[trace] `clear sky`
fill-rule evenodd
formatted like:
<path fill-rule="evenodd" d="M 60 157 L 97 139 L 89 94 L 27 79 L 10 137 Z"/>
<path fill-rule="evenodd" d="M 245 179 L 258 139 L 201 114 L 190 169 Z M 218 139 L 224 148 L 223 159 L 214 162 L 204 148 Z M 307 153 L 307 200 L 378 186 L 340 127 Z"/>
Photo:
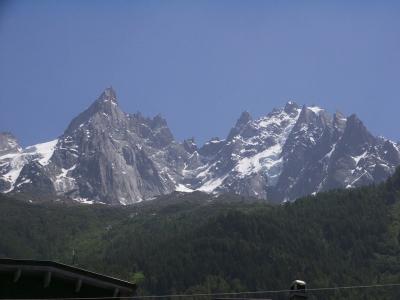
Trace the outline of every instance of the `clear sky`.
<path fill-rule="evenodd" d="M 0 131 L 11 131 L 26 145 L 49 140 L 61 134 L 71 119 L 94 101 L 104 88 L 111 85 L 116 89 L 122 109 L 127 112 L 141 111 L 144 115 L 153 116 L 159 113 L 166 118 L 174 134 L 179 140 L 194 136 L 200 144 L 212 136 L 225 137 L 242 111 L 247 110 L 255 117 L 261 116 L 291 100 L 304 104 L 316 104 L 333 112 L 338 109 L 346 114 L 355 112 L 373 133 L 400 141 L 400 1 L 253 1 L 249 0 L 177 1 L 61 1 L 8 1 L 0 0 Z"/>

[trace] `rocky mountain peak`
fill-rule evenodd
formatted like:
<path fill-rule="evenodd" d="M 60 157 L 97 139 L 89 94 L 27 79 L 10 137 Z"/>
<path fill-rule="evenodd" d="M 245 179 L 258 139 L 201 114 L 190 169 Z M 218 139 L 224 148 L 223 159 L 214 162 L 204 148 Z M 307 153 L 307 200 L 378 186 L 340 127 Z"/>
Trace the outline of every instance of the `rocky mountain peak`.
<path fill-rule="evenodd" d="M 109 101 L 114 103 L 117 104 L 117 98 L 115 90 L 114 90 L 111 85 L 110 87 L 106 88 L 99 97 L 97 101 L 103 102 L 107 102 Z"/>
<path fill-rule="evenodd" d="M 92 108 L 92 112 L 94 113 L 99 111 L 102 112 L 110 113 L 114 110 L 119 109 L 118 104 L 117 98 L 115 90 L 111 87 L 107 88 L 106 88 L 94 102 L 89 109 Z"/>
<path fill-rule="evenodd" d="M 2 155 L 10 153 L 20 152 L 21 148 L 17 140 L 12 133 L 8 132 L 0 132 L 0 155 Z"/>
<path fill-rule="evenodd" d="M 152 120 L 151 124 L 153 128 L 158 128 L 167 127 L 168 125 L 167 126 L 167 121 L 159 114 L 155 116 Z"/>
<path fill-rule="evenodd" d="M 242 112 L 235 126 L 236 127 L 241 127 L 241 126 L 245 125 L 252 120 L 252 118 L 249 112 L 245 111 L 243 112 Z"/>
<path fill-rule="evenodd" d="M 248 123 L 252 121 L 252 118 L 249 112 L 245 111 L 243 112 L 242 112 L 234 127 L 235 128 L 232 128 L 228 136 L 228 140 L 232 138 L 238 134 L 245 128 Z"/>
<path fill-rule="evenodd" d="M 367 129 L 362 122 L 354 113 L 347 118 L 346 126 L 345 130 L 343 134 L 343 139 L 347 141 L 352 144 L 360 144 L 358 145 L 364 144 L 373 143 L 375 139 L 374 137 Z"/>
<path fill-rule="evenodd" d="M 315 127 L 325 128 L 327 126 L 331 125 L 332 121 L 332 116 L 323 109 L 319 107 L 314 105 L 310 106 L 303 105 L 296 125 L 297 129 L 302 127 L 303 125 L 301 124 L 307 124 L 307 126 L 311 125 Z"/>
<path fill-rule="evenodd" d="M 346 126 L 347 120 L 347 119 L 344 115 L 344 114 L 338 111 L 333 115 L 333 124 L 335 128 L 339 129 L 339 131 L 343 132 Z"/>
<path fill-rule="evenodd" d="M 288 101 L 285 106 L 284 109 L 284 111 L 288 114 L 293 114 L 297 113 L 298 109 L 299 109 L 299 105 L 295 102 L 291 101 Z"/>
<path fill-rule="evenodd" d="M 213 137 L 208 141 L 201 147 L 198 150 L 200 154 L 206 156 L 204 157 L 209 157 L 213 156 L 223 147 L 224 143 L 225 142 L 218 137 Z"/>
<path fill-rule="evenodd" d="M 334 114 L 334 119 L 337 120 L 345 120 L 347 119 L 343 113 L 339 111 L 336 111 Z"/>
<path fill-rule="evenodd" d="M 192 137 L 193 138 L 186 139 L 184 140 L 183 145 L 185 150 L 191 154 L 198 150 L 198 148 L 194 138 Z"/>
<path fill-rule="evenodd" d="M 94 120 L 97 125 L 106 123 L 113 124 L 113 126 L 119 126 L 122 124 L 126 123 L 126 116 L 121 110 L 118 105 L 116 94 L 113 88 L 109 87 L 104 90 L 101 94 L 87 109 L 72 120 L 65 133 L 68 135 L 75 131 L 77 129 Z"/>
<path fill-rule="evenodd" d="M 315 118 L 315 116 L 312 111 L 309 110 L 306 105 L 303 105 L 300 112 L 298 120 L 298 123 L 308 123 L 311 117 L 314 118 Z"/>

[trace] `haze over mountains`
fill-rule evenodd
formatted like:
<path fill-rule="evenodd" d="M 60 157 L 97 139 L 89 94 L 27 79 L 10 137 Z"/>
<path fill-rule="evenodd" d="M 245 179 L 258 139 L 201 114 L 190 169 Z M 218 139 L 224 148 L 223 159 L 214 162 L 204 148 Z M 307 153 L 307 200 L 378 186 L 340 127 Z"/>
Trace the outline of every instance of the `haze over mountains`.
<path fill-rule="evenodd" d="M 254 121 L 246 111 L 242 114 L 225 139 L 213 138 L 199 148 L 192 138 L 181 142 L 175 140 L 165 120 L 159 116 L 148 118 L 138 114 L 126 114 L 119 108 L 115 91 L 108 87 L 90 107 L 73 119 L 65 131 L 58 139 L 22 149 L 13 135 L 9 133 L 0 133 L 0 192 L 5 193 L 24 193 L 38 197 L 67 198 L 86 203 L 100 202 L 110 204 L 130 204 L 176 191 L 185 192 L 197 190 L 209 193 L 232 193 L 264 199 L 275 202 L 292 201 L 302 196 L 336 188 L 350 188 L 382 181 L 392 174 L 400 163 L 400 145 L 382 137 L 374 137 L 355 115 L 345 116 L 338 112 L 332 115 L 317 106 L 302 106 L 290 101 L 283 108 L 275 109 L 265 116 Z"/>

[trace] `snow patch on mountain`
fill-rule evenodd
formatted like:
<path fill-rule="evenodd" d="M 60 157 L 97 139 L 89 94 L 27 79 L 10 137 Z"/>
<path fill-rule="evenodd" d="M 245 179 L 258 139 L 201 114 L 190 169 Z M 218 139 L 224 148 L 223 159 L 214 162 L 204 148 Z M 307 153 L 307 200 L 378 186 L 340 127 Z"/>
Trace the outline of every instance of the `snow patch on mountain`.
<path fill-rule="evenodd" d="M 311 106 L 306 108 L 309 110 L 310 110 L 316 114 L 318 114 L 322 112 L 323 111 L 325 110 L 317 106 Z"/>
<path fill-rule="evenodd" d="M 229 175 L 226 175 L 220 178 L 212 179 L 207 181 L 199 188 L 196 190 L 208 193 L 211 193 L 215 191 L 215 189 L 216 189 L 221 186 L 223 182 L 227 177 Z"/>
<path fill-rule="evenodd" d="M 61 168 L 61 173 L 57 175 L 55 180 L 54 183 L 55 190 L 58 192 L 66 192 L 72 190 L 76 185 L 76 179 L 71 176 L 70 175 L 70 171 L 71 172 L 75 169 L 77 165 L 76 164 L 74 165 L 68 169 Z"/>
<path fill-rule="evenodd" d="M 261 169 L 265 169 L 265 173 L 270 173 L 269 176 L 274 177 L 279 176 L 282 163 L 282 157 L 280 156 L 282 151 L 282 144 L 276 144 L 251 157 L 246 157 L 240 160 L 235 168 L 235 169 L 239 174 L 240 177 L 244 177 L 253 173 L 258 173 Z"/>
<path fill-rule="evenodd" d="M 10 183 L 10 188 L 2 192 L 7 193 L 13 190 L 16 182 L 24 166 L 28 163 L 33 162 L 37 162 L 44 166 L 48 165 L 50 159 L 54 152 L 58 139 L 48 142 L 39 144 L 27 147 L 20 152 L 13 153 L 9 153 L 0 157 L 0 162 L 2 167 L 0 171 L 0 178 Z M 24 183 L 29 183 L 26 181 L 24 182 L 20 182 L 19 185 L 21 185 Z"/>
<path fill-rule="evenodd" d="M 368 152 L 369 151 L 366 151 L 360 155 L 356 156 L 353 156 L 352 159 L 354 160 L 356 167 L 359 164 L 360 160 L 364 159 L 367 156 Z"/>
<path fill-rule="evenodd" d="M 25 149 L 25 152 L 29 152 L 38 157 L 37 161 L 43 166 L 49 165 L 49 161 L 54 152 L 56 146 L 58 142 L 58 139 L 54 139 L 56 140 L 52 140 L 52 141 L 34 145 L 35 146 L 30 146 Z"/>
<path fill-rule="evenodd" d="M 281 173 L 283 160 L 282 157 L 282 150 L 285 143 L 299 116 L 301 110 L 298 108 L 294 116 L 289 114 L 282 109 L 279 113 L 273 114 L 255 121 L 255 126 L 253 127 L 260 129 L 260 135 L 261 139 L 273 138 L 275 143 L 251 157 L 245 157 L 239 161 L 235 169 L 239 172 L 239 176 L 244 177 L 249 174 L 256 173 L 262 170 L 268 176 L 268 185 L 271 186 L 275 185 Z"/>
<path fill-rule="evenodd" d="M 17 154 L 10 154 L 0 157 L 0 161 L 1 160 L 5 159 L 6 160 L 4 164 L 2 164 L 3 168 L 1 169 L 5 170 L 5 172 L 1 174 L 0 178 L 10 183 L 10 188 L 4 191 L 4 193 L 8 193 L 14 189 L 15 182 L 16 182 L 22 170 L 23 166 L 27 163 L 27 159 L 25 154 L 15 153 Z"/>
<path fill-rule="evenodd" d="M 188 193 L 195 191 L 193 189 L 189 188 L 182 184 L 178 184 L 176 187 L 175 191 L 179 192 L 183 192 Z"/>

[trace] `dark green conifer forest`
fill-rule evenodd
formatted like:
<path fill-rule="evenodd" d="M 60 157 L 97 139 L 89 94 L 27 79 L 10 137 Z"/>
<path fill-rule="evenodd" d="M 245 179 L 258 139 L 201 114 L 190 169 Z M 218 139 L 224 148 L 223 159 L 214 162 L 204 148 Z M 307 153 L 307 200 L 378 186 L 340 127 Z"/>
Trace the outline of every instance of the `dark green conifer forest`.
<path fill-rule="evenodd" d="M 294 279 L 306 280 L 309 289 L 327 287 L 395 283 L 400 283 L 400 171 L 398 170 L 388 181 L 379 185 L 349 190 L 335 190 L 300 199 L 295 202 L 278 205 L 231 195 L 214 196 L 201 193 L 183 194 L 177 193 L 161 197 L 156 200 L 126 207 L 116 207 L 101 205 L 81 205 L 47 202 L 36 204 L 2 195 L 0 197 L 0 257 L 52 260 L 71 264 L 74 248 L 76 253 L 75 264 L 80 267 L 137 282 L 139 286 L 138 295 L 223 293 L 288 289 Z M 309 299 L 400 299 L 400 286 L 380 288 L 349 289 L 338 291 L 309 291 Z M 243 296 L 256 298 L 287 299 L 287 293 L 263 293 Z M 209 297 L 188 297 L 188 299 L 213 299 Z"/>

